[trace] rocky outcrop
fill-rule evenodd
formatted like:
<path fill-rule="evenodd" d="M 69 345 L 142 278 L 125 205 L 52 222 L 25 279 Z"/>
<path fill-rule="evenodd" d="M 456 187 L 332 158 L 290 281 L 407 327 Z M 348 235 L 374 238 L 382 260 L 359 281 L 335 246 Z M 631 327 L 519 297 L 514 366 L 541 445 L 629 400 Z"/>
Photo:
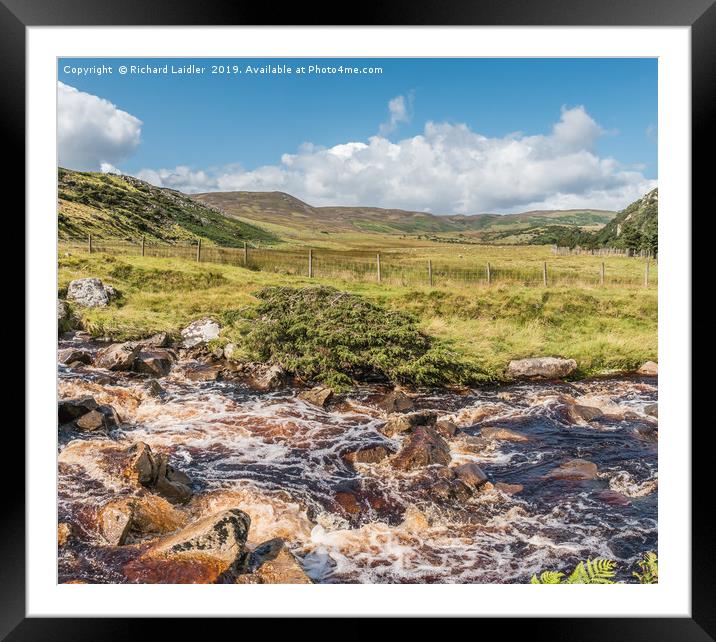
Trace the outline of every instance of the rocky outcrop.
<path fill-rule="evenodd" d="M 140 350 L 140 346 L 132 342 L 127 342 L 113 344 L 98 351 L 93 362 L 95 367 L 115 371 L 128 371 L 132 369 L 136 358 Z"/>
<path fill-rule="evenodd" d="M 250 516 L 236 508 L 231 508 L 198 520 L 177 533 L 161 539 L 148 549 L 142 556 L 125 566 L 124 571 L 130 581 L 149 583 L 212 583 L 234 581 L 245 566 L 247 557 L 246 542 L 250 526 Z"/>
<path fill-rule="evenodd" d="M 432 427 L 420 425 L 414 428 L 408 439 L 391 463 L 394 468 L 402 470 L 409 470 L 435 464 L 446 465 L 451 461 L 450 449 L 446 441 Z"/>
<path fill-rule="evenodd" d="M 389 414 L 392 413 L 404 413 L 414 410 L 414 402 L 405 393 L 397 389 L 390 392 L 377 402 L 378 408 Z"/>
<path fill-rule="evenodd" d="M 188 476 L 169 465 L 168 458 L 165 454 L 152 452 L 151 448 L 144 442 L 137 442 L 128 449 L 127 454 L 129 460 L 123 474 L 131 481 L 161 495 L 173 503 L 185 503 L 191 498 L 192 492 L 189 486 L 191 482 Z"/>
<path fill-rule="evenodd" d="M 393 453 L 385 445 L 374 445 L 372 446 L 365 446 L 349 452 L 344 453 L 342 457 L 345 462 L 351 465 L 358 463 L 378 463 Z"/>
<path fill-rule="evenodd" d="M 58 400 L 58 422 L 61 428 L 66 429 L 68 428 L 86 432 L 106 432 L 120 425 L 120 420 L 113 406 L 98 404 L 94 398 L 89 396 L 79 398 Z"/>
<path fill-rule="evenodd" d="M 309 390 L 303 391 L 299 393 L 298 398 L 310 404 L 320 407 L 324 407 L 330 400 L 333 396 L 334 392 L 331 388 L 323 386 L 317 386 Z"/>
<path fill-rule="evenodd" d="M 172 532 L 186 524 L 186 516 L 175 508 L 163 498 L 150 495 L 145 496 L 124 498 L 111 501 L 104 505 L 100 511 L 98 520 L 100 532 L 107 543 L 114 545 L 123 545 L 147 536 L 156 536 Z"/>
<path fill-rule="evenodd" d="M 67 294 L 67 299 L 75 303 L 80 306 L 89 308 L 98 307 L 106 307 L 112 299 L 118 296 L 117 291 L 111 286 L 105 286 L 99 278 L 90 277 L 71 281 L 68 287 Z"/>
<path fill-rule="evenodd" d="M 576 459 L 565 462 L 545 475 L 543 479 L 552 480 L 588 480 L 595 479 L 599 473 L 596 464 L 587 460 L 579 459 Z"/>
<path fill-rule="evenodd" d="M 166 348 L 171 346 L 171 336 L 166 332 L 162 331 L 151 336 L 141 341 L 137 342 L 142 348 Z"/>
<path fill-rule="evenodd" d="M 577 362 L 573 359 L 568 359 L 553 357 L 542 357 L 538 358 L 529 358 L 510 361 L 505 374 L 510 378 L 543 379 L 560 379 L 568 376 L 574 373 L 577 368 Z"/>
<path fill-rule="evenodd" d="M 190 324 L 181 331 L 184 348 L 192 348 L 199 345 L 207 343 L 219 337 L 220 325 L 216 320 L 207 317 L 195 321 Z"/>
<path fill-rule="evenodd" d="M 656 377 L 658 376 L 658 364 L 653 361 L 647 361 L 637 370 L 637 374 L 645 376 Z"/>
<path fill-rule="evenodd" d="M 433 469 L 427 480 L 419 481 L 417 486 L 425 489 L 429 498 L 433 501 L 441 503 L 446 502 L 455 502 L 462 503 L 470 499 L 475 493 L 492 487 L 484 471 L 474 463 L 470 463 L 450 468 L 445 466 Z"/>
<path fill-rule="evenodd" d="M 390 415 L 386 423 L 378 429 L 380 432 L 389 437 L 412 431 L 416 426 L 435 426 L 438 415 L 437 411 L 427 410 L 423 410 L 404 414 L 399 414 L 395 413 Z"/>
<path fill-rule="evenodd" d="M 495 426 L 489 426 L 481 429 L 480 433 L 480 437 L 491 440 L 514 442 L 526 442 L 530 440 L 528 436 L 522 433 L 507 428 Z"/>
<path fill-rule="evenodd" d="M 134 371 L 158 378 L 165 376 L 169 373 L 175 360 L 175 355 L 169 350 L 162 348 L 142 347 L 136 356 L 132 367 Z"/>

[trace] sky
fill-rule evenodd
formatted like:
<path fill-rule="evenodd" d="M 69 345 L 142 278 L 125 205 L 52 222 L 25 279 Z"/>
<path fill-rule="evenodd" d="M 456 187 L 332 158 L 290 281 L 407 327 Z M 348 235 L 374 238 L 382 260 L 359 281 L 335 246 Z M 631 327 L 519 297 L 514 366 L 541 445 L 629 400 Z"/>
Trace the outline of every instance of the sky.
<path fill-rule="evenodd" d="M 68 59 L 58 60 L 58 153 L 60 166 L 81 170 L 118 172 L 189 193 L 238 190 L 287 192 L 313 205 L 356 205 L 416 210 L 442 214 L 508 213 L 538 209 L 621 209 L 657 185 L 657 59 L 153 59 Z M 348 66 L 362 73 L 328 73 Z"/>

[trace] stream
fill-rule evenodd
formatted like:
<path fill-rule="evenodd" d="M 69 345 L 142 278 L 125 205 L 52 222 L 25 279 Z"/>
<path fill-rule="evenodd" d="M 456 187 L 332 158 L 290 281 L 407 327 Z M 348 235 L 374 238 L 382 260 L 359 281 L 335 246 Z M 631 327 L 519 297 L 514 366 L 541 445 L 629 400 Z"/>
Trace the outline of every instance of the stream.
<path fill-rule="evenodd" d="M 116 497 L 118 490 L 111 475 L 95 463 L 96 452 L 110 443 L 147 442 L 153 451 L 166 453 L 174 466 L 189 475 L 194 495 L 186 509 L 196 518 L 230 507 L 240 508 L 251 516 L 250 538 L 254 543 L 281 536 L 311 580 L 322 583 L 523 583 L 544 569 L 567 570 L 586 557 L 607 557 L 618 561 L 618 580 L 630 580 L 631 565 L 647 551 L 657 551 L 657 422 L 644 409 L 657 401 L 656 378 L 623 376 L 568 383 L 522 383 L 455 392 L 441 391 L 410 393 L 416 409 L 434 409 L 461 428 L 449 441 L 452 465 L 477 462 L 493 484 L 465 499 L 440 501 L 429 493 L 432 470 L 397 471 L 386 458 L 378 463 L 349 465 L 342 456 L 361 447 L 379 445 L 398 451 L 405 437 L 387 438 L 378 429 L 387 419 L 376 403 L 389 389 L 369 384 L 337 397 L 324 409 L 300 400 L 292 386 L 267 394 L 233 381 L 194 381 L 179 366 L 159 381 L 165 393 L 157 398 L 145 391 L 146 377 L 132 373 L 111 373 L 93 368 L 58 365 L 59 398 L 90 396 L 117 409 L 123 425 L 106 435 L 83 434 L 59 439 L 58 521 L 69 523 L 81 535 L 59 551 L 58 580 L 116 584 L 129 581 L 122 570 L 134 548 L 105 546 L 92 524 L 98 506 Z M 591 421 L 574 421 L 565 411 L 565 397 L 598 396 L 610 411 Z M 548 473 L 573 458 L 595 463 L 598 471 L 593 479 L 556 479 Z M 480 432 L 487 426 L 505 428 L 524 435 L 524 442 L 485 438 Z M 84 343 L 82 347 L 95 351 L 101 344 Z M 60 341 L 60 348 L 79 345 Z"/>

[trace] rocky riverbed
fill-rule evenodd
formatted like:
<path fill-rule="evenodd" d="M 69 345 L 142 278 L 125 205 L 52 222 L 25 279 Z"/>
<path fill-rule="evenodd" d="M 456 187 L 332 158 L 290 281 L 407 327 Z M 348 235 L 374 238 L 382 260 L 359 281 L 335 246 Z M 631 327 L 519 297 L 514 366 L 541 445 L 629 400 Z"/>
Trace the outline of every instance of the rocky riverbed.
<path fill-rule="evenodd" d="M 161 334 L 141 344 L 109 345 L 77 333 L 59 341 L 58 463 L 59 581 L 64 582 L 114 583 L 141 582 L 518 583 L 547 568 L 566 568 L 589 556 L 611 557 L 627 566 L 657 546 L 657 380 L 654 376 L 633 375 L 571 383 L 525 382 L 491 388 L 431 391 L 403 391 L 376 384 L 362 386 L 345 395 L 300 387 L 275 368 L 227 362 L 198 345 L 177 351 Z"/>

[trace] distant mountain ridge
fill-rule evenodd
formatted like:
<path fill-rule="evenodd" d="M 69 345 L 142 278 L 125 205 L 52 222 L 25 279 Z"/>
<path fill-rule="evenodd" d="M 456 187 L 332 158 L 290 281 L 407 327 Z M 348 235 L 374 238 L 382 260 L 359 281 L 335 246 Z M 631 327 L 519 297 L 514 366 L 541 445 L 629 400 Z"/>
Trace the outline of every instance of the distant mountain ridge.
<path fill-rule="evenodd" d="M 435 234 L 439 233 L 456 234 L 489 233 L 493 236 L 502 232 L 513 234 L 518 230 L 528 230 L 556 224 L 575 226 L 582 228 L 597 228 L 606 225 L 617 214 L 613 211 L 588 209 L 532 211 L 514 214 L 438 215 L 430 213 L 387 208 L 339 206 L 312 206 L 291 195 L 281 192 L 257 192 L 235 191 L 231 192 L 213 192 L 194 194 L 193 198 L 247 221 L 272 224 L 288 229 L 300 230 L 308 227 L 319 228 L 326 233 L 347 232 L 371 232 L 387 234 Z"/>

